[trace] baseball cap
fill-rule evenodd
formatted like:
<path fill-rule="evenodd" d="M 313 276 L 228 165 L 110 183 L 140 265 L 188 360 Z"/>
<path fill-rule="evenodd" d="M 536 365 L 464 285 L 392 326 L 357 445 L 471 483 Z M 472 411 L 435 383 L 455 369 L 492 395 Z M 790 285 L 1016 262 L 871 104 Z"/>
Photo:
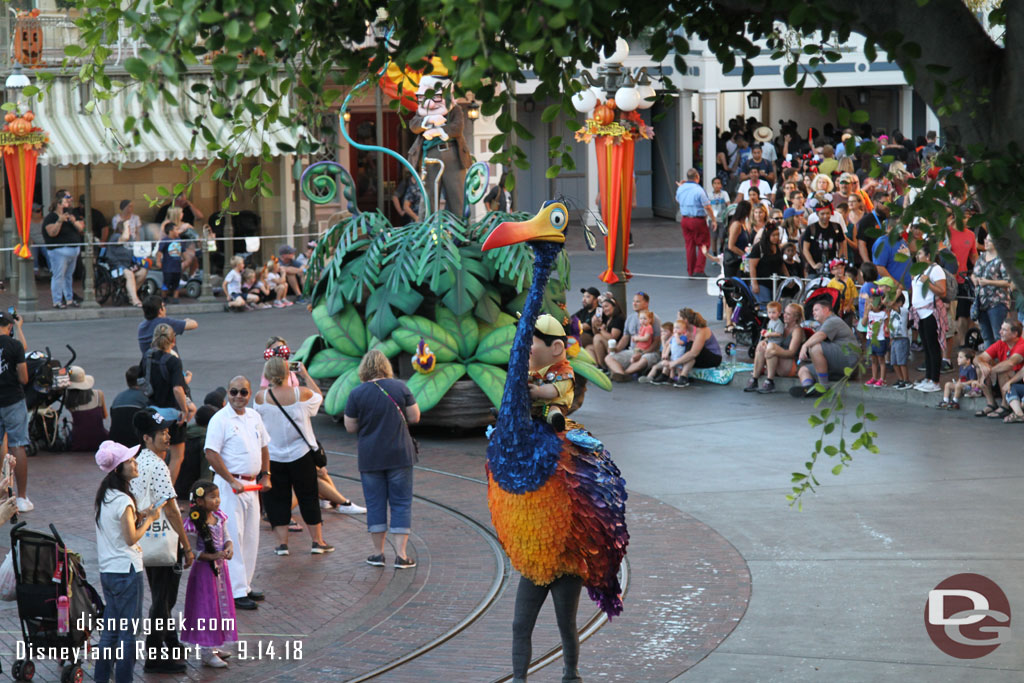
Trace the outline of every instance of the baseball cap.
<path fill-rule="evenodd" d="M 582 293 L 588 293 L 595 297 L 600 297 L 601 293 L 596 287 L 591 286 L 587 288 L 581 288 L 580 291 Z"/>
<path fill-rule="evenodd" d="M 155 433 L 169 428 L 171 423 L 158 412 L 152 408 L 148 408 L 135 413 L 132 420 L 134 428 L 139 435 L 151 435 Z"/>
<path fill-rule="evenodd" d="M 804 214 L 804 209 L 787 208 L 783 213 L 783 220 L 787 219 Z"/>
<path fill-rule="evenodd" d="M 4 327 L 6 326 L 13 325 L 14 323 L 13 317 L 5 311 L 0 312 L 0 327 Z"/>
<path fill-rule="evenodd" d="M 280 255 L 290 254 L 294 254 L 297 252 L 293 246 L 286 244 L 279 246 L 278 253 Z"/>
<path fill-rule="evenodd" d="M 894 289 L 896 288 L 897 284 L 894 279 L 890 276 L 885 276 L 875 281 L 875 285 L 880 286 L 887 286 Z"/>

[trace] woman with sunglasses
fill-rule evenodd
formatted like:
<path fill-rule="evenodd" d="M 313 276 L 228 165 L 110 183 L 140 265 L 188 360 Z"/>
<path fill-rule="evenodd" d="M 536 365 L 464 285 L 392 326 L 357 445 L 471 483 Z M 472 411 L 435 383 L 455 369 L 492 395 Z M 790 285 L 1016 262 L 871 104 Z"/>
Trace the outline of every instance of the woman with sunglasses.
<path fill-rule="evenodd" d="M 85 226 L 84 220 L 75 217 L 73 213 L 73 202 L 71 194 L 65 190 L 58 190 L 49 212 L 43 221 L 43 233 L 44 241 L 48 246 L 48 260 L 51 272 L 51 295 L 54 308 L 63 309 L 70 305 L 75 307 L 79 305 L 74 299 L 72 287 L 74 272 L 80 250 L 79 244 L 82 243 Z"/>

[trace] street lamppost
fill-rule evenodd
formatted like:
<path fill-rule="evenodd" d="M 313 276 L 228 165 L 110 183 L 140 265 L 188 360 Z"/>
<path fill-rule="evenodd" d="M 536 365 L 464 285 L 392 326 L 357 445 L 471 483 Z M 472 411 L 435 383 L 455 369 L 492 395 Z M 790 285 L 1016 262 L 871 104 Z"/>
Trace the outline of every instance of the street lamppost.
<path fill-rule="evenodd" d="M 16 258 L 18 265 L 17 282 L 18 308 L 23 311 L 35 311 L 37 307 L 37 298 L 33 262 L 34 258 Z M 15 61 L 11 72 L 6 79 L 5 83 L 6 99 L 16 103 L 21 90 L 30 85 L 30 78 L 23 73 L 20 62 Z M 0 170 L 0 221 L 3 225 L 3 233 L 7 236 L 6 221 L 6 207 L 4 203 L 3 179 L 4 175 Z"/>
<path fill-rule="evenodd" d="M 617 38 L 615 51 L 597 66 L 596 76 L 586 71 L 580 74 L 588 86 L 572 96 L 572 104 L 577 111 L 587 115 L 585 126 L 576 133 L 577 140 L 594 141 L 598 167 L 600 208 L 603 222 L 607 226 L 606 249 L 607 269 L 598 277 L 609 286 L 618 302 L 626 302 L 626 282 L 631 276 L 628 267 L 628 247 L 634 189 L 634 146 L 637 138 L 649 139 L 654 134 L 636 111 L 652 107 L 655 94 L 645 67 L 633 71 L 622 64 L 629 54 L 629 45 L 623 38 Z M 615 109 L 623 113 L 617 122 Z"/>

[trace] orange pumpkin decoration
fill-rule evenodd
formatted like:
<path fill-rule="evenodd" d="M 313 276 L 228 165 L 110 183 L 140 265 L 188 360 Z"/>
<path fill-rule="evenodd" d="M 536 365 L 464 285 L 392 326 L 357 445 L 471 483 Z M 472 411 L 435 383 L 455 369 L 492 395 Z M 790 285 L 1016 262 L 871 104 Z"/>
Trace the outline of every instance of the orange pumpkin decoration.
<path fill-rule="evenodd" d="M 12 122 L 17 118 L 15 114 L 11 112 L 7 112 L 5 116 L 5 120 L 8 124 Z"/>
<path fill-rule="evenodd" d="M 605 104 L 601 104 L 594 108 L 593 119 L 600 125 L 609 125 L 614 119 L 614 110 Z"/>
<path fill-rule="evenodd" d="M 25 120 L 30 122 L 34 120 L 34 114 L 32 111 L 28 111 L 22 116 Z"/>
<path fill-rule="evenodd" d="M 23 118 L 19 118 L 9 124 L 10 131 L 19 136 L 27 134 L 31 132 L 32 125 L 29 121 Z"/>

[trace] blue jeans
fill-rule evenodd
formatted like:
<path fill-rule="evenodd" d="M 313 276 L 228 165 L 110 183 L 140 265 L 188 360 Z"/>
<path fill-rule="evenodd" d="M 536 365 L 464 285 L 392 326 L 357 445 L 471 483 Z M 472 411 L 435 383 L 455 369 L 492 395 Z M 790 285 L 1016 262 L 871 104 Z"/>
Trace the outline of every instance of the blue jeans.
<path fill-rule="evenodd" d="M 367 525 L 369 533 L 379 533 L 387 531 L 394 534 L 409 534 L 411 526 L 411 509 L 413 486 L 413 467 L 386 470 L 362 472 L 361 477 L 363 491 L 367 509 Z M 390 503 L 391 517 L 390 527 L 387 522 L 387 508 Z"/>
<path fill-rule="evenodd" d="M 112 619 L 140 619 L 142 615 L 144 589 L 142 573 L 135 571 L 134 566 L 129 573 L 101 573 L 100 576 L 104 599 L 106 603 L 103 615 L 104 623 L 108 623 Z M 135 648 L 135 633 L 130 630 L 115 631 L 103 629 L 98 646 L 101 650 L 106 647 L 123 646 L 123 653 L 113 665 L 114 671 L 114 679 L 116 683 L 127 683 L 133 681 L 133 669 L 136 661 Z M 94 679 L 97 683 L 108 683 L 113 660 L 101 658 L 96 660 Z"/>
<path fill-rule="evenodd" d="M 57 306 L 63 301 L 70 304 L 73 300 L 72 282 L 80 247 L 58 247 L 49 250 L 48 256 L 51 272 L 51 295 L 53 304 Z"/>
<path fill-rule="evenodd" d="M 986 349 L 999 339 L 999 331 L 1008 314 L 1008 310 L 1006 306 L 1002 304 L 998 304 L 988 309 L 979 309 L 979 324 L 984 343 Z"/>

